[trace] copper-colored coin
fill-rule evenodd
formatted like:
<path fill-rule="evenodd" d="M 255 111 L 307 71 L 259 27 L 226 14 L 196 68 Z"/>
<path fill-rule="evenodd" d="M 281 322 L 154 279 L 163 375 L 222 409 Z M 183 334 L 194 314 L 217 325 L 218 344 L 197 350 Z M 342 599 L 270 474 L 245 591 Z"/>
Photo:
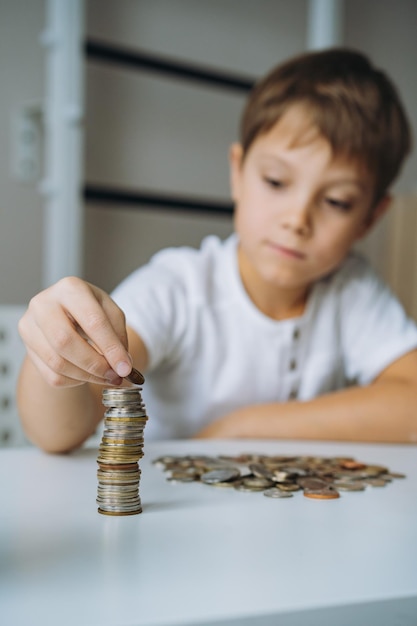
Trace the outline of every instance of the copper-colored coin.
<path fill-rule="evenodd" d="M 353 460 L 348 459 L 339 464 L 344 469 L 350 469 L 354 470 L 358 469 L 362 469 L 366 468 L 366 464 Z"/>
<path fill-rule="evenodd" d="M 304 496 L 309 498 L 316 499 L 336 499 L 340 497 L 340 494 L 335 490 L 329 487 L 322 489 L 318 490 L 304 489 Z"/>
<path fill-rule="evenodd" d="M 127 380 L 133 384 L 138 385 L 143 385 L 145 381 L 145 379 L 143 375 L 137 369 L 133 368 L 132 369 L 129 375 L 125 377 Z"/>

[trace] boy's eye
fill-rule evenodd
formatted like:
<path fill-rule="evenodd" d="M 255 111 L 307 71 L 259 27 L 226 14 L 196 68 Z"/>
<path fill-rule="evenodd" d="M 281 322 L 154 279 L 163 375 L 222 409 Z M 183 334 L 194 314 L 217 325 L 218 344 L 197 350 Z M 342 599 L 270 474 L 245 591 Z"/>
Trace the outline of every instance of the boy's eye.
<path fill-rule="evenodd" d="M 326 200 L 327 204 L 334 208 L 339 209 L 343 211 L 348 211 L 352 208 L 352 203 L 349 201 L 345 201 L 339 200 L 335 198 L 331 198 L 327 197 Z"/>
<path fill-rule="evenodd" d="M 275 188 L 279 188 L 283 186 L 283 184 L 281 180 L 275 178 L 269 177 L 265 177 L 264 179 L 265 181 L 270 187 Z"/>

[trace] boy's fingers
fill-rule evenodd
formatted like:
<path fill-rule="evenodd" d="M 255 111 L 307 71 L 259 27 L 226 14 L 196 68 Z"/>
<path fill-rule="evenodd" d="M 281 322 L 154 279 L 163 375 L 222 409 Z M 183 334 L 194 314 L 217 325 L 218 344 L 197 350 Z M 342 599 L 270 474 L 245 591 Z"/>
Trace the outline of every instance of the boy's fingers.
<path fill-rule="evenodd" d="M 85 335 L 103 356 L 112 369 L 121 377 L 127 376 L 132 368 L 132 361 L 127 349 L 127 339 L 124 314 L 104 291 L 82 282 L 77 291 L 78 298 L 74 300 L 70 291 L 65 292 L 62 302 L 66 312 L 82 330 Z M 76 301 L 76 310 L 73 308 Z M 60 323 L 62 329 L 62 319 Z"/>
<path fill-rule="evenodd" d="M 79 335 L 73 323 L 63 309 L 54 302 L 42 306 L 42 314 L 24 316 L 19 326 L 19 330 L 33 361 L 37 364 L 47 380 L 53 386 L 59 386 L 68 384 L 66 378 L 86 382 L 121 384 L 121 379 L 111 368 L 105 358 Z"/>
<path fill-rule="evenodd" d="M 115 384 L 120 384 L 120 374 L 117 374 L 100 349 L 79 334 L 64 312 L 61 319 L 55 318 L 54 324 L 51 328 L 47 340 L 49 344 L 51 362 L 46 364 L 54 371 L 65 371 L 72 378 L 75 374 L 80 380 L 89 381 L 97 379 Z M 122 345 L 123 352 L 125 351 Z"/>
<path fill-rule="evenodd" d="M 105 381 L 101 378 L 95 377 L 86 373 L 78 368 L 74 367 L 70 364 L 60 372 L 53 371 L 46 364 L 35 352 L 28 348 L 27 352 L 29 357 L 40 372 L 47 383 L 53 387 L 73 387 L 87 382 L 101 385 L 105 384 L 109 384 L 110 381 Z"/>

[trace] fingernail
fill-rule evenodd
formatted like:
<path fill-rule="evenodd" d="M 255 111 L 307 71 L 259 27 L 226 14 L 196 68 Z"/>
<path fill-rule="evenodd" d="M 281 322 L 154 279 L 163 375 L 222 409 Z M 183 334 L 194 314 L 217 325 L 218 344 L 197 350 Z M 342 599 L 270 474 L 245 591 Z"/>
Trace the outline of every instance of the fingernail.
<path fill-rule="evenodd" d="M 116 371 L 119 376 L 123 377 L 127 376 L 130 372 L 132 368 L 131 364 L 125 361 L 120 361 L 116 366 Z"/>

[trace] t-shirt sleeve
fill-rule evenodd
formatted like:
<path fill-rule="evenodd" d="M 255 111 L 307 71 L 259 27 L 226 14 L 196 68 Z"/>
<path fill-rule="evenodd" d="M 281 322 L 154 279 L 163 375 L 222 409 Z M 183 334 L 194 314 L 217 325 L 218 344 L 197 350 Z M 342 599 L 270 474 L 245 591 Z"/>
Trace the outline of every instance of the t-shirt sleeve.
<path fill-rule="evenodd" d="M 118 287 L 111 294 L 112 298 L 125 313 L 127 325 L 137 332 L 143 341 L 148 351 L 150 371 L 164 362 L 168 363 L 177 357 L 186 324 L 186 310 L 184 294 L 184 283 L 181 279 L 181 275 L 175 264 L 175 254 L 170 251 L 163 251 L 157 255 L 146 265 L 135 271 L 120 283 Z"/>
<path fill-rule="evenodd" d="M 345 362 L 345 369 L 348 379 L 364 385 L 369 383 L 383 371 L 390 364 L 417 346 L 417 326 L 407 315 L 397 298 L 372 269 L 366 260 L 358 256 L 354 256 L 348 262 L 340 278 L 338 287 L 341 291 L 340 306 L 340 316 L 342 345 Z"/>

